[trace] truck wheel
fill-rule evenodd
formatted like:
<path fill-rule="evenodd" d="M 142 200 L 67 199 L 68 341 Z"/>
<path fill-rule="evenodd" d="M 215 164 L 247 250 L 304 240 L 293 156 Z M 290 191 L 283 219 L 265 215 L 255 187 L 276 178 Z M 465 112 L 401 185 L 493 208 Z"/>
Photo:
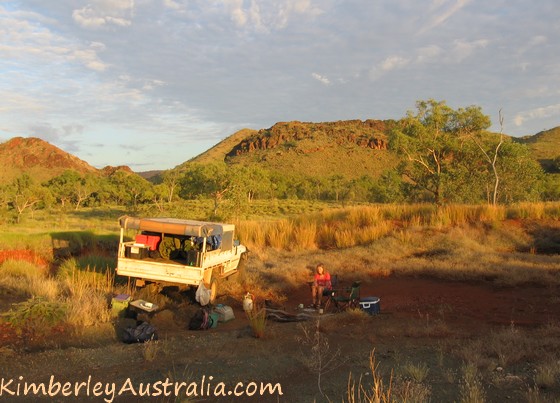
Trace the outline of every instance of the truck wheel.
<path fill-rule="evenodd" d="M 212 279 L 210 285 L 210 304 L 214 304 L 215 301 L 217 296 L 218 288 L 218 283 L 217 279 L 213 278 Z"/>

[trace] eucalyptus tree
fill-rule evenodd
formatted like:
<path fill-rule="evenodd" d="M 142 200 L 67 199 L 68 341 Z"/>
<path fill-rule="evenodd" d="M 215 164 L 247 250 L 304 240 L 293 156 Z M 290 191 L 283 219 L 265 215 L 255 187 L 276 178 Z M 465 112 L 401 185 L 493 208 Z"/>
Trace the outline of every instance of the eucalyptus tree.
<path fill-rule="evenodd" d="M 428 100 L 417 102 L 417 113 L 409 111 L 406 117 L 400 120 L 390 135 L 390 147 L 403 156 L 404 162 L 400 167 L 401 172 L 416 190 L 422 190 L 430 193 L 435 204 L 441 204 L 445 201 L 455 197 L 457 181 L 464 177 L 465 169 L 460 165 L 463 157 L 463 146 L 466 138 L 487 129 L 490 125 L 490 119 L 482 113 L 479 107 L 471 107 L 456 111 L 451 108 L 443 101 Z"/>
<path fill-rule="evenodd" d="M 7 195 L 10 205 L 17 213 L 16 219 L 19 224 L 21 216 L 26 209 L 32 210 L 44 200 L 49 198 L 49 190 L 36 183 L 30 175 L 25 173 L 12 181 L 7 188 Z"/>

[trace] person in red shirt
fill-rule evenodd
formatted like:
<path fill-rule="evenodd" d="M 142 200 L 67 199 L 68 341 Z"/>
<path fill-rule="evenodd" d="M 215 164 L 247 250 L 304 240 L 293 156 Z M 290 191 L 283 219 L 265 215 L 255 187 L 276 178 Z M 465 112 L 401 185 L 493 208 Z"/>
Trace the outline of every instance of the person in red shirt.
<path fill-rule="evenodd" d="M 313 282 L 311 287 L 312 293 L 312 306 L 316 308 L 320 308 L 322 296 L 324 291 L 331 289 L 331 278 L 329 273 L 325 271 L 324 267 L 325 266 L 321 263 L 316 266 L 316 271 Z"/>

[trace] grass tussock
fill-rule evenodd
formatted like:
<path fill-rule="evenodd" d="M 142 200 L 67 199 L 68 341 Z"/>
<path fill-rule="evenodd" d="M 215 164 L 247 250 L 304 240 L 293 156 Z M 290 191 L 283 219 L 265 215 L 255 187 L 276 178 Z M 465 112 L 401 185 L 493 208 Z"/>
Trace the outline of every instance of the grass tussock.
<path fill-rule="evenodd" d="M 265 335 L 265 331 L 267 323 L 267 315 L 266 308 L 261 304 L 255 303 L 252 310 L 245 311 L 249 322 L 250 327 L 255 338 L 263 338 Z"/>

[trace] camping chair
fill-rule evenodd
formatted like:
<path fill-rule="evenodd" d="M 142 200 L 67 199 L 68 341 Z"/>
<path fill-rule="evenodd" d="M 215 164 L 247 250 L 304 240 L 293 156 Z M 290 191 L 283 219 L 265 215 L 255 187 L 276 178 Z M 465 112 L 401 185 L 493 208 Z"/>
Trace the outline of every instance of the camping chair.
<path fill-rule="evenodd" d="M 339 312 L 352 308 L 357 308 L 359 304 L 360 298 L 360 289 L 361 281 L 354 281 L 351 286 L 351 287 L 346 289 L 344 295 L 333 295 L 329 298 L 334 304 L 336 311 Z"/>
<path fill-rule="evenodd" d="M 337 290 L 338 286 L 338 276 L 336 275 L 331 275 L 331 288 L 323 290 L 323 297 L 321 302 L 321 306 L 324 307 L 325 311 L 329 308 L 332 298 L 337 295 L 335 294 L 339 291 Z"/>

